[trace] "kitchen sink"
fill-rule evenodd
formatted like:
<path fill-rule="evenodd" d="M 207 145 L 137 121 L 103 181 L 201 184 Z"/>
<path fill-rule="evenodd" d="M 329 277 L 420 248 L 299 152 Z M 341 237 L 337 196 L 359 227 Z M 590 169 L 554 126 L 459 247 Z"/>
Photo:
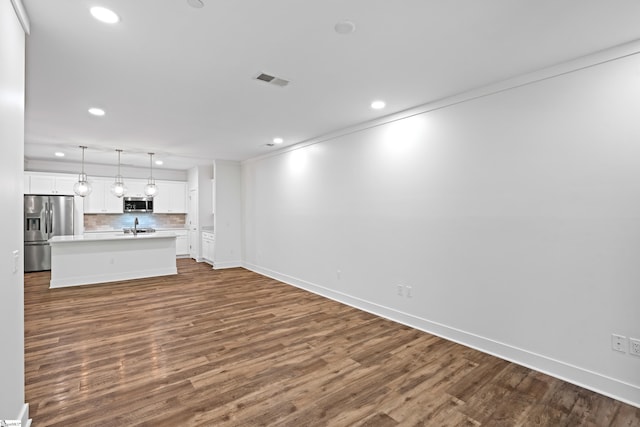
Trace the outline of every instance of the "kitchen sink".
<path fill-rule="evenodd" d="M 137 233 L 152 233 L 156 231 L 154 228 L 137 228 Z M 123 228 L 123 232 L 126 234 L 130 234 L 134 232 L 134 229 L 132 228 Z"/>

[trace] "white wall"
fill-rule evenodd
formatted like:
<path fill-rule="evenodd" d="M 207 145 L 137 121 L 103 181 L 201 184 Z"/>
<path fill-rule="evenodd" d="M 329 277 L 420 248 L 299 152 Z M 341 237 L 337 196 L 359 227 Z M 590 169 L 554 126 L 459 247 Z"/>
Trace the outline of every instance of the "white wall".
<path fill-rule="evenodd" d="M 215 233 L 214 269 L 238 267 L 242 265 L 242 240 L 241 236 L 242 230 L 242 203 L 241 194 L 242 190 L 241 177 L 241 165 L 237 162 L 216 160 L 214 164 L 216 193 L 215 225 L 214 229 Z"/>
<path fill-rule="evenodd" d="M 243 164 L 245 265 L 249 268 L 345 302 L 509 359 L 640 406 L 640 357 L 611 351 L 611 333 L 640 338 L 640 94 L 640 54 L 628 57 L 482 97 L 437 108 L 429 112 L 350 133 L 326 141 Z M 397 295 L 397 284 L 412 287 L 410 297 Z"/>
<path fill-rule="evenodd" d="M 0 5 L 0 151 L 0 196 L 3 201 L 3 207 L 0 211 L 0 310 L 2 317 L 0 324 L 0 419 L 22 420 L 28 413 L 25 403 L 24 380 L 24 313 L 23 290 L 23 176 L 24 116 L 25 34 L 9 0 L 1 0 Z M 14 272 L 13 251 L 19 250 L 17 268 Z"/>

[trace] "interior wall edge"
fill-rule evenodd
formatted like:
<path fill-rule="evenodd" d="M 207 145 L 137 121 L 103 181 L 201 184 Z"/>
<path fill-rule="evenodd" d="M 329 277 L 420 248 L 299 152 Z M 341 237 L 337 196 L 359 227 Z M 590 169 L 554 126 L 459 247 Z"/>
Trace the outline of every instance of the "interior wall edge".
<path fill-rule="evenodd" d="M 432 321 L 407 313 L 327 288 L 317 284 L 259 266 L 245 261 L 241 265 L 249 270 L 284 283 L 313 293 L 352 307 L 457 343 L 562 380 L 636 407 L 640 409 L 640 387 L 625 382 L 608 376 L 503 343 L 440 323 Z"/>

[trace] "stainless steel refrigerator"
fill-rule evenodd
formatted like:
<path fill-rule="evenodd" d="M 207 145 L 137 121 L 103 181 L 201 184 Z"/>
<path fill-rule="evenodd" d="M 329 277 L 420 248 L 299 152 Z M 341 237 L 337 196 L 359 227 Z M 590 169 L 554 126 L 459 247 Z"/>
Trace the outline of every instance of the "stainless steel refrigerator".
<path fill-rule="evenodd" d="M 24 195 L 24 272 L 51 270 L 51 251 L 48 240 L 54 236 L 73 235 L 74 229 L 74 196 Z"/>

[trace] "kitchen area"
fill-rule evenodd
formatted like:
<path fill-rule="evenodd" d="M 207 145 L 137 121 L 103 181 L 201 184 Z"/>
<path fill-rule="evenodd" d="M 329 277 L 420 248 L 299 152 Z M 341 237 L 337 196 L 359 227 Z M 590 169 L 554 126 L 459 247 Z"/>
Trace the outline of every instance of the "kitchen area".
<path fill-rule="evenodd" d="M 51 270 L 51 287 L 72 286 L 173 274 L 177 274 L 176 258 L 188 258 L 211 264 L 213 269 L 240 267 L 239 210 L 240 171 L 238 162 L 220 162 L 221 182 L 228 182 L 228 171 L 231 166 L 233 197 L 216 204 L 215 165 L 197 166 L 183 172 L 184 180 L 154 180 L 158 193 L 150 197 L 145 192 L 149 179 L 125 177 L 126 193 L 119 197 L 113 194 L 113 176 L 93 176 L 86 179 L 92 191 L 80 197 L 74 189 L 83 176 L 68 173 L 33 171 L 24 171 L 24 258 L 25 272 L 44 271 Z M 227 249 L 221 248 L 216 264 L 215 205 L 221 206 L 222 229 L 233 233 L 233 244 Z M 227 192 L 220 188 L 217 193 L 224 199 Z M 235 217 L 229 220 L 229 213 Z"/>

